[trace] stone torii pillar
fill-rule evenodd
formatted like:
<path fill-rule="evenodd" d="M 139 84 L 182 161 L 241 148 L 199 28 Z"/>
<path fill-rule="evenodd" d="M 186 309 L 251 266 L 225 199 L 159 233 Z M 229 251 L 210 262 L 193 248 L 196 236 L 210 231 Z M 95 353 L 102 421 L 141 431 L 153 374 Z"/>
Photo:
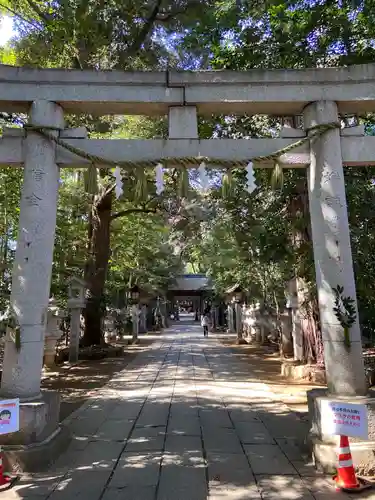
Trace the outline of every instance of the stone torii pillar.
<path fill-rule="evenodd" d="M 356 321 L 350 329 L 350 347 L 345 345 L 343 328 L 334 313 L 335 295 L 332 289 L 339 285 L 344 288 L 343 296 L 350 296 L 353 300 L 357 311 L 356 292 L 351 250 L 340 136 L 339 128 L 327 132 L 315 140 L 311 141 L 310 151 L 311 159 L 308 171 L 308 187 L 316 279 L 328 390 L 321 388 L 308 391 L 307 396 L 311 426 L 308 438 L 312 448 L 315 464 L 327 471 L 331 471 L 337 464 L 337 438 L 323 434 L 321 404 L 325 399 L 367 404 L 369 423 L 375 418 L 375 410 L 374 399 L 366 397 L 367 389 L 364 368 L 360 327 L 357 313 Z M 339 121 L 336 103 L 331 101 L 320 101 L 309 104 L 304 111 L 304 126 L 308 132 L 314 125 Z M 355 442 L 352 447 L 353 462 L 361 465 L 360 472 L 373 465 L 373 443 L 375 439 L 375 431 L 369 425 L 369 441 L 360 441 L 358 448 Z"/>
<path fill-rule="evenodd" d="M 358 396 L 365 395 L 367 391 L 364 369 L 360 328 L 358 314 L 355 323 L 350 329 L 350 349 L 345 346 L 343 329 L 333 312 L 335 297 L 333 290 L 338 284 L 344 288 L 344 296 L 350 296 L 354 301 L 357 310 L 356 291 L 352 259 L 343 167 L 339 129 L 332 129 L 311 142 L 311 162 L 308 171 L 308 186 L 316 277 L 327 381 L 329 393 L 348 396 Z M 327 101 L 320 101 L 308 105 L 304 111 L 304 125 L 307 132 L 316 125 L 339 121 L 337 106 L 335 102 Z"/>
<path fill-rule="evenodd" d="M 21 349 L 17 350 L 12 338 L 6 337 L 4 360 L 1 382 L 1 396 L 11 396 L 26 399 L 39 398 L 47 310 L 49 298 L 54 245 L 59 177 L 59 169 L 55 162 L 55 143 L 37 133 L 29 131 L 24 142 L 25 153 L 24 173 L 20 209 L 19 231 L 12 280 L 11 304 L 15 310 L 21 331 Z M 56 103 L 45 101 L 35 101 L 30 108 L 30 124 L 64 128 L 63 110 Z"/>

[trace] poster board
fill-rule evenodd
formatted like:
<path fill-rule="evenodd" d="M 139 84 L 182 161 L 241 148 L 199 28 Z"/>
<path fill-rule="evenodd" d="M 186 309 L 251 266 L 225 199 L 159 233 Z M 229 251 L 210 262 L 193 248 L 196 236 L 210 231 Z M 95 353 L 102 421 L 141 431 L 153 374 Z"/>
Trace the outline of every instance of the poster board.
<path fill-rule="evenodd" d="M 322 433 L 326 435 L 341 435 L 351 437 L 355 437 L 364 439 L 368 439 L 368 423 L 367 406 L 362 404 L 356 404 L 339 401 L 321 400 L 321 421 Z"/>
<path fill-rule="evenodd" d="M 13 433 L 19 431 L 19 399 L 13 399 L 9 400 L 4 400 L 0 401 L 0 435 L 5 434 Z"/>

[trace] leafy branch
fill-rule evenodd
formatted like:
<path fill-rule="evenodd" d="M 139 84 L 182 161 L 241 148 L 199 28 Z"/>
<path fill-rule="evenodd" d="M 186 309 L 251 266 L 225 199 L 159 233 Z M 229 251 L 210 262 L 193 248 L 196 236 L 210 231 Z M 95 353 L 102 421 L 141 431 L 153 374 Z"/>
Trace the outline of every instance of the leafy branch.
<path fill-rule="evenodd" d="M 145 21 L 142 27 L 137 36 L 131 45 L 127 50 L 126 57 L 131 57 L 137 54 L 143 44 L 150 33 L 159 13 L 160 8 L 163 0 L 157 0 L 149 16 Z"/>
<path fill-rule="evenodd" d="M 351 345 L 349 331 L 355 322 L 357 317 L 355 304 L 355 300 L 349 296 L 344 296 L 344 287 L 337 285 L 333 290 L 335 297 L 335 306 L 333 310 L 337 319 L 344 330 L 344 344 L 349 350 Z"/>
<path fill-rule="evenodd" d="M 162 22 L 166 22 L 177 17 L 182 14 L 186 14 L 188 10 L 192 7 L 201 7 L 203 3 L 199 0 L 191 0 L 191 1 L 187 3 L 184 7 L 180 8 L 173 9 L 170 7 L 167 9 L 159 12 L 156 17 L 156 20 Z"/>
<path fill-rule="evenodd" d="M 3 315 L 0 316 L 0 328 L 7 333 L 7 330 L 9 330 L 9 333 L 15 345 L 16 351 L 20 351 L 21 347 L 21 343 L 20 326 L 18 320 L 17 315 L 14 309 L 11 305 L 9 305 Z"/>
<path fill-rule="evenodd" d="M 36 21 L 28 19 L 27 18 L 5 4 L 4 3 L 0 3 L 0 11 L 2 10 L 7 12 L 11 14 L 27 24 L 31 26 L 32 26 L 38 30 L 42 30 L 42 26 L 36 23 Z"/>
<path fill-rule="evenodd" d="M 133 209 L 128 209 L 120 211 L 116 213 L 111 216 L 111 220 L 114 220 L 127 215 L 135 213 L 139 213 L 150 214 L 150 213 L 154 214 L 158 213 L 156 209 L 138 208 L 131 208 Z"/>

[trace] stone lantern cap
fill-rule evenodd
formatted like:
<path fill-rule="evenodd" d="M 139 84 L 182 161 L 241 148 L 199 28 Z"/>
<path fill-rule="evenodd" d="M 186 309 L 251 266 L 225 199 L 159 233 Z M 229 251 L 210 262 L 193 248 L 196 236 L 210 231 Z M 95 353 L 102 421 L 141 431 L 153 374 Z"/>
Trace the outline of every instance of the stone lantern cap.
<path fill-rule="evenodd" d="M 238 283 L 226 290 L 225 294 L 231 298 L 233 302 L 234 301 L 237 302 L 241 302 L 243 297 L 243 289 Z"/>
<path fill-rule="evenodd" d="M 85 281 L 77 277 L 73 277 L 69 279 L 69 284 L 68 297 L 69 295 L 68 303 L 68 307 L 83 307 L 85 304 L 85 293 L 87 285 Z"/>

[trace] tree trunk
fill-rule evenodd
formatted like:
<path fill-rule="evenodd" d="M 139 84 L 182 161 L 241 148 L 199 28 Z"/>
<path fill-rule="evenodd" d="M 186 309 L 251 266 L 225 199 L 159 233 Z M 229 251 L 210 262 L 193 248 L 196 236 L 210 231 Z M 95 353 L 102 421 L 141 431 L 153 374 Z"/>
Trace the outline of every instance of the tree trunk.
<path fill-rule="evenodd" d="M 94 200 L 90 214 L 89 229 L 89 254 L 85 272 L 85 280 L 87 284 L 87 303 L 84 311 L 85 327 L 83 342 L 84 346 L 94 345 L 98 345 L 104 342 L 101 322 L 105 305 L 103 299 L 104 290 L 110 253 L 110 233 L 112 202 L 112 192 Z"/>
<path fill-rule="evenodd" d="M 323 362 L 323 346 L 319 322 L 319 312 L 317 300 L 306 290 L 305 279 L 297 276 L 297 282 L 298 300 L 304 349 L 304 360 L 310 362 L 316 361 L 321 366 Z M 294 229 L 293 239 L 292 244 L 297 252 L 302 246 L 312 246 L 312 242 L 311 227 L 309 222 L 310 216 L 307 187 L 307 182 L 305 178 L 297 181 L 296 188 L 296 194 L 289 206 L 289 213 L 297 220 L 302 217 L 307 223 L 302 227 L 300 226 Z"/>

